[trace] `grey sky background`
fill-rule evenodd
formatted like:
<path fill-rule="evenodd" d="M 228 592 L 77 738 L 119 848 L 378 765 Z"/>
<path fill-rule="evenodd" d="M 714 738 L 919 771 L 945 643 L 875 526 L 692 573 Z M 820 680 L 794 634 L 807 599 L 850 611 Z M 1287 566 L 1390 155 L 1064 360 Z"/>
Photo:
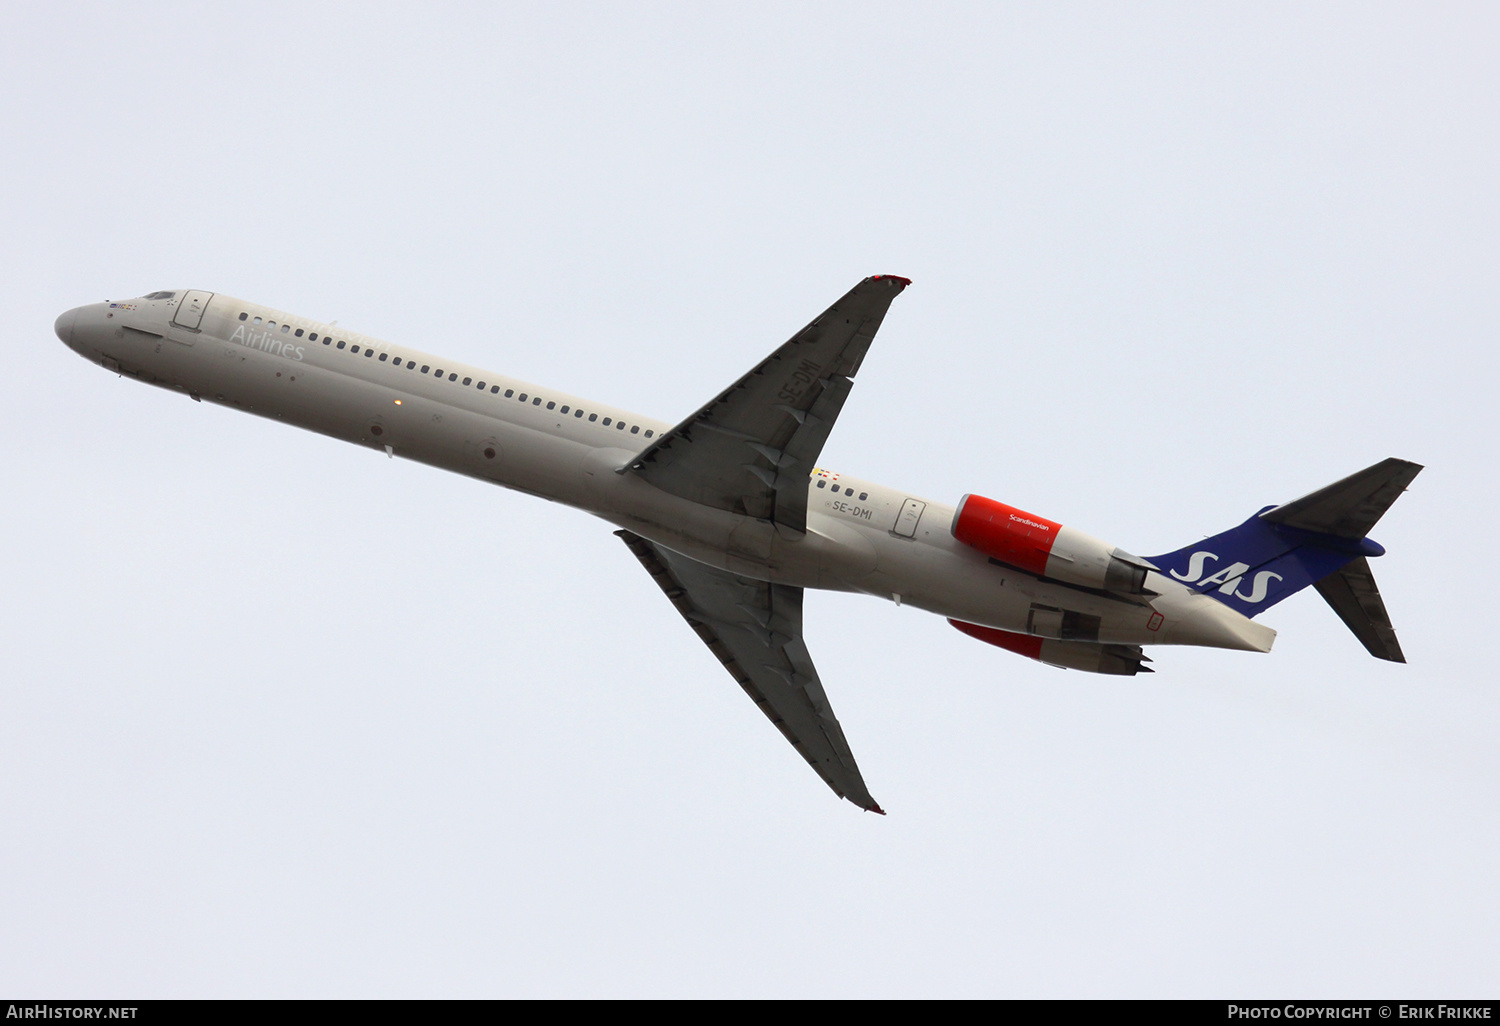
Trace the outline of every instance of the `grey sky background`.
<path fill-rule="evenodd" d="M 81 996 L 1494 996 L 1500 981 L 1500 719 L 1494 635 L 1500 140 L 1500 16 L 1487 4 L 758 4 L 9 6 L 0 76 L 0 258 L 9 287 L 0 647 L 0 992 Z M 248 298 L 670 420 L 687 415 L 868 273 L 908 275 L 821 463 L 944 502 L 978 491 L 1149 554 L 1175 548 L 1391 455 L 1428 465 L 1374 534 L 1390 551 L 1374 568 L 1411 664 L 1373 661 L 1311 591 L 1264 615 L 1281 633 L 1272 655 L 1158 648 L 1155 677 L 1113 679 L 1049 669 L 965 638 L 934 616 L 865 597 L 809 595 L 806 634 L 883 819 L 836 800 L 730 680 L 607 527 L 583 514 L 119 379 L 78 359 L 51 335 L 56 314 L 81 303 L 191 286 Z"/>

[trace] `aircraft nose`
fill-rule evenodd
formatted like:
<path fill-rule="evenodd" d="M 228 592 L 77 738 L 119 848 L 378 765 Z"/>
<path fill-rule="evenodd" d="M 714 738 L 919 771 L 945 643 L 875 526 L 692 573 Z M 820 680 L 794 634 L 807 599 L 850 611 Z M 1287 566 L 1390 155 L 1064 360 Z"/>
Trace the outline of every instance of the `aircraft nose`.
<path fill-rule="evenodd" d="M 55 333 L 61 341 L 70 346 L 72 345 L 72 332 L 77 313 L 77 308 L 65 312 L 56 319 L 54 326 Z"/>

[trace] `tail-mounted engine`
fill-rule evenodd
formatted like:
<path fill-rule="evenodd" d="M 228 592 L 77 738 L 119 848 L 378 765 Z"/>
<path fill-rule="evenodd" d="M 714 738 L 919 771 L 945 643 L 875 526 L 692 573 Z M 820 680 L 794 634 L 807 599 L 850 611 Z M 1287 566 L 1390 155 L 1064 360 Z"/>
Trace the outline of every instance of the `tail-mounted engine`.
<path fill-rule="evenodd" d="M 1144 594 L 1146 573 L 1155 567 L 1138 558 L 1087 534 L 988 498 L 970 494 L 960 501 L 950 529 L 957 540 L 986 554 L 993 560 L 1036 575 L 1076 585 L 1123 594 Z"/>
<path fill-rule="evenodd" d="M 1080 642 L 1048 639 L 986 627 L 949 618 L 950 624 L 965 634 L 1006 650 L 1053 666 L 1111 675 L 1133 675 L 1153 672 L 1145 663 L 1151 661 L 1138 646 L 1111 644 L 1102 645 Z"/>

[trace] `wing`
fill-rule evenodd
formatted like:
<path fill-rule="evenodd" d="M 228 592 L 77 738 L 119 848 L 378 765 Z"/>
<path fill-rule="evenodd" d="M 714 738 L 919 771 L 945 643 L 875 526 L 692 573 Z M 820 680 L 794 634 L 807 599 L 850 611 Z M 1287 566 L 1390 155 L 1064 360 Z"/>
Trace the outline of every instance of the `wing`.
<path fill-rule="evenodd" d="M 614 532 L 627 544 L 681 614 L 749 696 L 836 794 L 867 810 L 884 814 L 867 790 L 838 721 L 831 708 L 802 637 L 802 589 L 744 578 L 709 566 L 656 545 L 626 530 Z"/>
<path fill-rule="evenodd" d="M 908 279 L 877 275 L 863 281 L 722 394 L 664 435 L 620 471 L 634 473 L 670 493 L 702 504 L 773 522 L 800 532 L 805 531 L 808 478 L 851 389 L 853 379 L 892 300 L 910 283 Z"/>

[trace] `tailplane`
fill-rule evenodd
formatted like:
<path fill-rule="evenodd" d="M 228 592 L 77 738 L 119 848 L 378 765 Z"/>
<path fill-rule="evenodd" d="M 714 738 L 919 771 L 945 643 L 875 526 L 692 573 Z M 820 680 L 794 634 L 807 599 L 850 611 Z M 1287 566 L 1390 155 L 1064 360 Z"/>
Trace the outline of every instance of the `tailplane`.
<path fill-rule="evenodd" d="M 1358 557 L 1336 572 L 1316 582 L 1314 586 L 1372 656 L 1401 664 L 1406 662 L 1366 558 Z"/>
<path fill-rule="evenodd" d="M 1423 467 L 1393 457 L 1282 506 L 1267 507 L 1237 527 L 1187 547 L 1149 559 L 1163 573 L 1251 618 L 1309 585 L 1313 585 L 1372 655 L 1395 662 L 1405 662 L 1367 560 L 1386 551 L 1366 535 Z"/>

